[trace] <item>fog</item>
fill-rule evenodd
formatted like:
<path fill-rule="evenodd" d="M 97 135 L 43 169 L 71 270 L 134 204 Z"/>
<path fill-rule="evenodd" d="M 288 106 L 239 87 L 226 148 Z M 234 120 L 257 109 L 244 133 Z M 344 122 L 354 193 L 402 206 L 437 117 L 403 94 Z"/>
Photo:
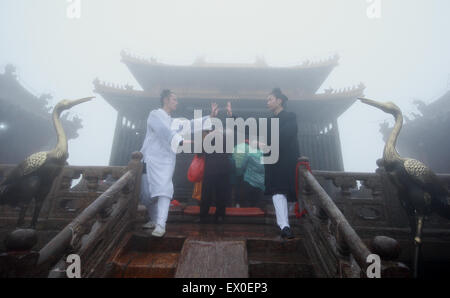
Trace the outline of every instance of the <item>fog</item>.
<path fill-rule="evenodd" d="M 108 165 L 117 112 L 99 95 L 94 93 L 92 81 L 97 77 L 103 81 L 133 85 L 136 90 L 140 87 L 124 64 L 120 62 L 120 51 L 125 49 L 134 54 L 168 64 L 190 65 L 200 56 L 213 63 L 253 63 L 257 57 L 263 57 L 269 66 L 294 66 L 308 60 L 316 61 L 339 53 L 339 64 L 320 88 L 319 93 L 330 87 L 337 89 L 364 83 L 366 97 L 383 101 L 392 100 L 407 114 L 417 111 L 413 102 L 416 98 L 428 103 L 438 98 L 449 88 L 450 72 L 450 1 L 446 0 L 371 0 L 320 0 L 300 1 L 174 0 L 154 1 L 140 0 L 81 0 L 81 14 L 79 19 L 70 19 L 66 13 L 71 1 L 59 0 L 0 0 L 0 73 L 7 64 L 14 64 L 21 83 L 36 96 L 47 92 L 53 96 L 52 105 L 63 98 L 72 99 L 95 95 L 95 100 L 73 108 L 70 113 L 79 116 L 84 123 L 78 138 L 69 142 L 69 163 L 73 165 Z M 376 167 L 375 160 L 381 157 L 384 144 L 379 129 L 379 124 L 387 120 L 393 123 L 391 116 L 357 101 L 338 119 L 345 171 L 373 171 Z M 375 18 L 367 10 L 378 4 L 379 18 Z M 268 92 L 275 86 L 266 86 Z"/>

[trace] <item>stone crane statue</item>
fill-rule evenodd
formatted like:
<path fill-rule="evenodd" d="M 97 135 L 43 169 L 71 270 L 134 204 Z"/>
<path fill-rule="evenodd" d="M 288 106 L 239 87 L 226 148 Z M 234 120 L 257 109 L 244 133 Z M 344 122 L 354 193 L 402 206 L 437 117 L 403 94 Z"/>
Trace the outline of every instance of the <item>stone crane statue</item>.
<path fill-rule="evenodd" d="M 76 105 L 89 101 L 95 97 L 89 97 L 76 100 L 62 100 L 54 107 L 52 115 L 54 125 L 57 135 L 57 145 L 53 150 L 35 153 L 29 156 L 12 170 L 3 181 L 0 185 L 0 204 L 5 204 L 13 206 L 20 206 L 20 211 L 17 226 L 23 226 L 26 210 L 34 197 L 35 202 L 35 207 L 30 227 L 35 228 L 42 205 L 52 186 L 54 180 L 60 173 L 66 163 L 68 156 L 68 145 L 67 138 L 60 120 L 60 116 L 63 111 L 71 108 Z"/>
<path fill-rule="evenodd" d="M 396 149 L 396 142 L 403 124 L 403 117 L 400 108 L 391 102 L 383 103 L 364 98 L 357 98 L 362 102 L 380 109 L 385 112 L 393 115 L 395 119 L 395 124 L 391 133 L 385 145 L 383 155 L 383 161 L 385 169 L 388 174 L 390 179 L 397 189 L 400 201 L 408 216 L 412 233 L 414 237 L 415 251 L 413 263 L 414 277 L 418 277 L 419 256 L 422 242 L 421 237 L 424 221 L 424 217 L 434 212 L 447 219 L 450 219 L 450 206 L 447 200 L 449 194 L 447 189 L 432 171 L 432 170 L 421 162 L 411 158 L 404 158 L 399 155 Z"/>

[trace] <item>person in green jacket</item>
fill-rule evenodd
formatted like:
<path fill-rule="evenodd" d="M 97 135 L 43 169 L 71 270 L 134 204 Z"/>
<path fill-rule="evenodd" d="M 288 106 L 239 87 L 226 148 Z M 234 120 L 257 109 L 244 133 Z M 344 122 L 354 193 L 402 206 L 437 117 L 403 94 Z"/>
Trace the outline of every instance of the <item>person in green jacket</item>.
<path fill-rule="evenodd" d="M 240 187 L 238 204 L 239 203 L 240 207 L 263 207 L 263 195 L 265 188 L 264 184 L 265 182 L 265 171 L 264 166 L 261 162 L 263 154 L 258 148 L 256 140 L 249 144 L 247 140 L 245 143 L 238 144 L 234 149 L 232 157 L 235 164 L 236 176 L 241 176 L 243 179 Z"/>

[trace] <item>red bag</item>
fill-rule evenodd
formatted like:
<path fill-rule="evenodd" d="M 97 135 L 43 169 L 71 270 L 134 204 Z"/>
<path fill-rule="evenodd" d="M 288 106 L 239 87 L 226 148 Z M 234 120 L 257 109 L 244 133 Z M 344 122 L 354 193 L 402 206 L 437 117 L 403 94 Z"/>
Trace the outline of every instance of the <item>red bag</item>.
<path fill-rule="evenodd" d="M 204 169 L 205 161 L 204 156 L 200 157 L 197 155 L 195 155 L 188 170 L 187 177 L 189 181 L 194 183 L 202 181 L 204 173 Z"/>

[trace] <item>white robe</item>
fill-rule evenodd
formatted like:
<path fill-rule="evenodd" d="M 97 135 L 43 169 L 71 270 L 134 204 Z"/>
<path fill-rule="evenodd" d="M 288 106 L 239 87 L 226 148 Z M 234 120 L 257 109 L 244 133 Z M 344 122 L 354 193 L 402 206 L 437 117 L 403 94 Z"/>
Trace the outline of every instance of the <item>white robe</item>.
<path fill-rule="evenodd" d="M 143 155 L 143 160 L 146 164 L 146 168 L 147 174 L 142 176 L 148 181 L 143 181 L 142 186 L 142 200 L 144 204 L 149 200 L 153 198 L 162 196 L 172 198 L 174 192 L 172 179 L 176 162 L 176 150 L 173 150 L 171 144 L 179 144 L 184 138 L 179 134 L 183 127 L 171 128 L 174 119 L 166 112 L 161 108 L 150 112 L 147 122 L 147 131 L 141 151 Z M 191 120 L 191 130 L 198 128 L 202 129 L 204 122 L 209 116 Z M 194 121 L 201 121 L 199 125 L 194 125 Z"/>

